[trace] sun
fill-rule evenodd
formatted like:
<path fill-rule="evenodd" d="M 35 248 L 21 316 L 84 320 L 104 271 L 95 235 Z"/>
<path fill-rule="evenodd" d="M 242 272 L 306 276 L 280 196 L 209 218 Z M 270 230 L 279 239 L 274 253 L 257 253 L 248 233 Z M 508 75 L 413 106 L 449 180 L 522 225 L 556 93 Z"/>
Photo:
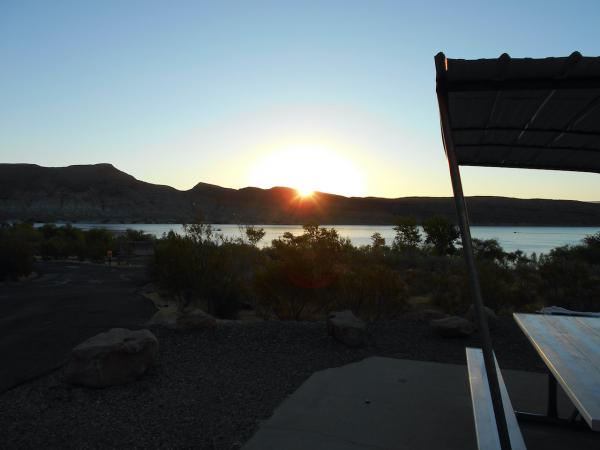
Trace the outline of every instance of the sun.
<path fill-rule="evenodd" d="M 326 147 L 309 145 L 295 145 L 276 149 L 259 159 L 250 172 L 248 180 L 251 186 L 266 188 L 277 186 L 282 186 L 294 188 L 300 197 L 311 197 L 316 191 L 347 196 L 364 196 L 363 173 L 350 157 L 345 156 Z"/>
<path fill-rule="evenodd" d="M 298 188 L 296 189 L 298 194 L 301 198 L 306 198 L 311 197 L 314 193 L 314 191 L 310 189 L 302 188 Z"/>

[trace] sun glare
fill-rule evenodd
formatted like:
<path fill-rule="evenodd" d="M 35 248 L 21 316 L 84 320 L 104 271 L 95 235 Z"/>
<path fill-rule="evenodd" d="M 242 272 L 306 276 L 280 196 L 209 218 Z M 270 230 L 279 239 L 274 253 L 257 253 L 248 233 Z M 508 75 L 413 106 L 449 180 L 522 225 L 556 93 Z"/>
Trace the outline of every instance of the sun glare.
<path fill-rule="evenodd" d="M 275 186 L 284 186 L 294 188 L 301 197 L 309 197 L 317 191 L 349 196 L 364 196 L 364 186 L 362 173 L 350 158 L 344 157 L 338 153 L 326 148 L 318 146 L 292 146 L 275 150 L 259 160 L 249 175 L 249 183 L 253 186 L 268 188 Z"/>
<path fill-rule="evenodd" d="M 299 196 L 303 198 L 310 197 L 314 194 L 314 191 L 313 191 L 309 189 L 297 189 L 297 192 Z"/>

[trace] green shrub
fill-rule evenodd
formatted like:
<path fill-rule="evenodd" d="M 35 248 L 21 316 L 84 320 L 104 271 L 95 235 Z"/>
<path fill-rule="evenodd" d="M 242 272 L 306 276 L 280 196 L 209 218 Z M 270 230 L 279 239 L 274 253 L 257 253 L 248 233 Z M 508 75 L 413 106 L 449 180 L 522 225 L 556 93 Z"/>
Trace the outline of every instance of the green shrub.
<path fill-rule="evenodd" d="M 596 311 L 600 310 L 600 259 L 598 259 L 597 234 L 585 239 L 581 245 L 560 247 L 552 250 L 549 255 L 541 257 L 538 263 L 539 267 L 539 275 L 542 281 L 540 290 L 546 304 L 562 306 L 571 309 Z"/>
<path fill-rule="evenodd" d="M 263 228 L 259 228 L 252 226 L 245 226 L 245 234 L 251 246 L 257 246 L 259 242 L 263 239 L 266 233 Z"/>
<path fill-rule="evenodd" d="M 313 317 L 326 312 L 339 289 L 339 276 L 344 269 L 345 255 L 352 247 L 349 241 L 340 237 L 335 229 L 320 228 L 317 224 L 304 225 L 304 233 L 298 237 L 288 233 L 273 241 L 268 253 L 270 258 L 257 275 L 255 287 L 259 301 L 259 309 L 266 314 L 271 314 L 281 319 L 299 320 Z"/>
<path fill-rule="evenodd" d="M 402 252 L 411 251 L 416 251 L 421 243 L 422 239 L 415 217 L 400 217 L 396 219 L 396 223 L 394 227 L 395 235 L 392 247 L 394 250 Z"/>
<path fill-rule="evenodd" d="M 335 229 L 322 228 L 315 225 L 305 225 L 303 235 L 297 236 L 287 233 L 281 238 L 273 241 L 271 248 L 266 250 L 269 257 L 262 269 L 254 279 L 259 311 L 267 317 L 273 316 L 281 319 L 296 320 L 317 318 L 334 309 L 351 309 L 357 314 L 366 318 L 390 317 L 402 310 L 405 306 L 406 288 L 398 273 L 382 263 L 385 258 L 382 245 L 375 245 L 360 249 L 353 247 L 348 240 L 340 237 Z"/>
<path fill-rule="evenodd" d="M 460 235 L 457 227 L 446 218 L 442 216 L 434 216 L 427 219 L 423 222 L 423 228 L 426 235 L 425 243 L 430 245 L 436 255 L 451 255 L 455 253 L 456 249 L 455 245 Z"/>
<path fill-rule="evenodd" d="M 13 280 L 23 276 L 29 275 L 33 269 L 34 258 L 33 245 L 38 239 L 37 234 L 31 225 L 27 224 L 20 224 L 12 225 L 0 224 L 0 280 Z"/>
<path fill-rule="evenodd" d="M 76 243 L 81 241 L 82 231 L 74 228 L 69 225 L 58 227 L 53 224 L 46 224 L 39 228 L 42 238 L 38 246 L 39 254 L 45 259 L 54 259 L 65 258 L 69 256 L 79 255 L 80 251 Z"/>
<path fill-rule="evenodd" d="M 181 309 L 197 306 L 220 318 L 235 318 L 242 303 L 253 303 L 252 292 L 250 288 L 256 267 L 260 264 L 261 253 L 256 247 L 242 243 L 229 241 L 214 233 L 210 225 L 202 224 L 195 224 L 185 227 L 185 236 L 170 232 L 156 242 L 151 272 L 158 283 L 177 298 Z"/>
<path fill-rule="evenodd" d="M 287 233 L 263 249 L 237 241 L 229 241 L 214 234 L 210 225 L 200 224 L 186 230 L 186 236 L 168 235 L 157 242 L 155 258 L 156 277 L 161 283 L 182 298 L 182 303 L 197 302 L 214 314 L 233 317 L 241 303 L 250 303 L 263 317 L 290 320 L 320 319 L 333 309 L 350 309 L 365 319 L 391 318 L 405 310 L 407 296 L 420 295 L 431 296 L 435 305 L 450 313 L 463 314 L 472 303 L 467 273 L 462 255 L 452 249 L 455 234 L 447 221 L 435 219 L 441 239 L 433 239 L 437 231 L 428 230 L 432 252 L 415 249 L 411 251 L 392 251 L 378 235 L 373 236 L 372 245 L 356 248 L 333 229 L 310 225 L 305 226 L 303 234 L 297 236 Z M 484 303 L 499 312 L 534 310 L 547 303 L 578 309 L 597 309 L 596 299 L 600 293 L 600 264 L 595 247 L 600 239 L 592 236 L 579 246 L 560 248 L 541 258 L 528 257 L 521 252 L 506 253 L 496 240 L 474 240 L 474 251 Z"/>
<path fill-rule="evenodd" d="M 126 229 L 124 233 L 121 237 L 122 240 L 135 242 L 146 241 L 154 241 L 154 235 L 148 234 L 141 230 Z"/>
<path fill-rule="evenodd" d="M 108 230 L 100 228 L 93 228 L 88 230 L 84 234 L 84 250 L 83 254 L 85 258 L 98 262 L 100 261 L 104 261 L 108 250 L 113 250 L 114 244 L 115 242 L 113 234 Z"/>
<path fill-rule="evenodd" d="M 344 273 L 340 280 L 341 291 L 331 309 L 350 309 L 357 315 L 367 320 L 390 319 L 403 312 L 406 308 L 407 290 L 406 284 L 401 278 L 400 273 L 380 264 L 366 264 L 362 265 L 353 265 L 353 269 Z"/>

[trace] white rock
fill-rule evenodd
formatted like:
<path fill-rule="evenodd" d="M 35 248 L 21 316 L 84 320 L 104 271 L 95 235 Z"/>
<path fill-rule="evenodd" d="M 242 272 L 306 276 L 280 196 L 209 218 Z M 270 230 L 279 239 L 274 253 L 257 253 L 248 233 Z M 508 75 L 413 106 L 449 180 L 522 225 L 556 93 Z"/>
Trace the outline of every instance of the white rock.
<path fill-rule="evenodd" d="M 65 369 L 65 379 L 69 383 L 98 388 L 127 383 L 133 381 L 142 375 L 155 362 L 158 352 L 158 342 L 156 337 L 147 329 L 133 331 L 121 328 L 115 328 L 92 337 L 77 346 L 72 350 L 71 357 Z"/>
<path fill-rule="evenodd" d="M 468 336 L 475 331 L 474 325 L 468 320 L 458 316 L 450 316 L 448 317 L 431 321 L 430 324 L 436 333 L 444 337 L 463 337 Z"/>
<path fill-rule="evenodd" d="M 328 315 L 327 324 L 328 334 L 343 343 L 351 347 L 358 347 L 364 343 L 366 335 L 366 326 L 364 322 L 356 317 L 349 309 L 344 311 L 333 312 Z"/>
<path fill-rule="evenodd" d="M 182 313 L 177 319 L 176 324 L 178 328 L 185 329 L 189 329 L 210 328 L 215 327 L 217 323 L 216 319 L 212 316 L 206 313 L 200 309 L 194 309 L 194 310 L 187 312 Z"/>
<path fill-rule="evenodd" d="M 173 329 L 177 327 L 177 321 L 179 314 L 176 308 L 163 308 L 158 310 L 146 324 L 146 326 L 162 326 Z"/>

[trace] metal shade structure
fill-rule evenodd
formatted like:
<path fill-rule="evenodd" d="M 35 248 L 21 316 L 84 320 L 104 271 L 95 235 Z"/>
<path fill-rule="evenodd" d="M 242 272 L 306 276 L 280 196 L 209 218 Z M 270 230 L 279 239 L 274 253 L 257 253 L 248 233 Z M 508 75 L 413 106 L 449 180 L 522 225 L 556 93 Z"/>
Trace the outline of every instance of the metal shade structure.
<path fill-rule="evenodd" d="M 600 172 L 600 57 L 584 57 L 576 51 L 567 57 L 538 59 L 526 58 L 513 59 L 505 53 L 496 59 L 481 59 L 475 60 L 449 59 L 441 52 L 435 56 L 437 93 L 443 142 L 448 161 L 465 258 L 481 337 L 484 359 L 502 450 L 511 449 L 487 321 L 483 309 L 483 302 L 473 252 L 468 213 L 463 193 L 459 166 L 477 166 Z"/>

